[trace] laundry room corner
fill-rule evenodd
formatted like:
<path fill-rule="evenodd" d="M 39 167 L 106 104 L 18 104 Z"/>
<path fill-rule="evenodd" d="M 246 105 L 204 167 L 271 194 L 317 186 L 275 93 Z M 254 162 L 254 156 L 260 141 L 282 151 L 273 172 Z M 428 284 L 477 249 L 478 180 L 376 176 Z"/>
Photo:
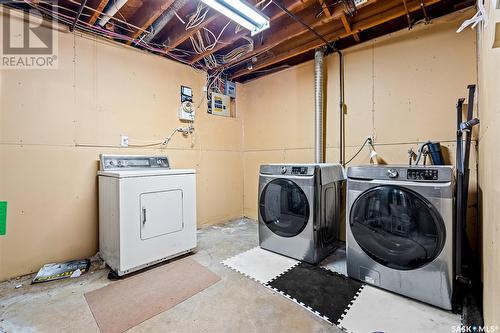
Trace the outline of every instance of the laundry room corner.
<path fill-rule="evenodd" d="M 500 333 L 500 181 L 498 143 L 500 120 L 500 0 L 0 0 L 0 333 L 84 332 L 99 333 L 152 332 L 195 333 L 241 332 L 306 333 Z"/>
<path fill-rule="evenodd" d="M 167 154 L 174 168 L 197 168 L 198 228 L 242 217 L 242 203 L 241 120 L 239 116 L 233 118 L 215 117 L 206 113 L 206 104 L 202 88 L 206 84 L 204 73 L 182 65 L 84 34 L 58 31 L 59 69 L 28 71 L 1 69 L 0 132 L 1 171 L 0 176 L 0 197 L 8 203 L 7 234 L 0 237 L 0 280 L 36 271 L 45 263 L 92 256 L 98 251 L 98 215 L 96 174 L 100 154 L 162 155 Z M 200 105 L 194 132 L 187 136 L 175 134 L 165 150 L 149 144 L 162 140 L 167 133 L 182 125 L 177 116 L 178 98 L 181 84 L 193 88 L 195 102 Z M 128 136 L 129 147 L 121 147 L 120 136 Z"/>
<path fill-rule="evenodd" d="M 353 156 L 368 136 L 373 138 L 380 164 L 408 164 L 408 148 L 417 151 L 418 143 L 433 139 L 441 142 L 447 163 L 455 162 L 455 116 L 453 106 L 456 98 L 467 84 L 476 82 L 475 64 L 476 60 L 474 31 L 466 31 L 456 35 L 456 25 L 472 14 L 472 9 L 434 20 L 431 25 L 417 26 L 410 31 L 404 30 L 349 48 L 343 52 L 345 79 L 345 157 Z M 246 98 L 239 101 L 244 114 L 243 130 L 245 198 L 244 203 L 245 216 L 257 219 L 257 179 L 259 165 L 270 163 L 312 162 L 314 158 L 314 114 L 310 111 L 314 101 L 313 61 L 305 63 L 245 83 Z M 338 55 L 334 53 L 326 57 L 326 141 L 326 161 L 339 162 L 339 68 Z M 471 168 L 471 214 L 475 214 L 477 178 L 476 168 Z M 362 153 L 350 162 L 354 165 L 367 164 L 370 160 L 368 153 Z M 472 149 L 471 165 L 476 165 L 477 158 L 476 149 Z"/>

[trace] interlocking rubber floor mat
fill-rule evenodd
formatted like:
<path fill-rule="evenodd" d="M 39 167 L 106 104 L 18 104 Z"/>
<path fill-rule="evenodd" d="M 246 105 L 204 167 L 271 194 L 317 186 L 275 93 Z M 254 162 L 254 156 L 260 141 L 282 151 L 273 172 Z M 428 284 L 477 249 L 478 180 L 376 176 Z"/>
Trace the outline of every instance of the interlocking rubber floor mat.
<path fill-rule="evenodd" d="M 363 284 L 357 281 L 350 279 L 345 276 L 318 266 L 311 265 L 306 263 L 301 263 L 266 284 L 267 286 L 293 300 L 319 316 L 335 325 L 342 317 L 352 302 L 357 296 Z"/>
<path fill-rule="evenodd" d="M 223 261 L 224 265 L 262 284 L 330 323 L 350 333 L 394 332 L 401 333 L 451 332 L 460 330 L 461 324 L 460 316 L 390 292 L 370 286 L 347 277 L 345 267 L 345 251 L 341 248 L 317 266 L 301 263 L 295 260 L 257 247 Z"/>

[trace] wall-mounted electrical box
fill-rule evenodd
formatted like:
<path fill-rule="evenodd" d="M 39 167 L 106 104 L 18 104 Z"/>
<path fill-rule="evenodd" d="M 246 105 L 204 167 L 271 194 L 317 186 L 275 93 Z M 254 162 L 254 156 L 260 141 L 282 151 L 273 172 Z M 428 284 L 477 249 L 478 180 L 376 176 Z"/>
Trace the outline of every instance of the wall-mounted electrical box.
<path fill-rule="evenodd" d="M 210 110 L 213 115 L 217 115 L 229 117 L 231 116 L 230 107 L 230 97 L 226 95 L 213 92 L 211 92 L 211 110 Z"/>
<path fill-rule="evenodd" d="M 185 102 L 186 101 L 193 102 L 193 93 L 191 88 L 186 86 L 181 86 L 181 103 Z"/>
<path fill-rule="evenodd" d="M 189 101 L 184 101 L 179 108 L 178 113 L 179 119 L 185 121 L 194 121 L 195 115 L 195 107 L 193 103 Z"/>
<path fill-rule="evenodd" d="M 236 85 L 234 82 L 228 81 L 226 79 L 225 86 L 225 95 L 227 95 L 232 98 L 236 98 Z"/>

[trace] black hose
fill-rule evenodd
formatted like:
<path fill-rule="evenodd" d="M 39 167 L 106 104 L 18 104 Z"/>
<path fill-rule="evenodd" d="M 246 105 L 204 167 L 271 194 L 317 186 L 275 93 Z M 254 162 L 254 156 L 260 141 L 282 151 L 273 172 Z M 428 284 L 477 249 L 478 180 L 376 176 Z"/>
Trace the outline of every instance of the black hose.
<path fill-rule="evenodd" d="M 344 65 L 343 56 L 341 51 L 337 50 L 339 57 L 339 67 L 340 85 L 339 83 L 340 91 L 339 99 L 340 117 L 340 144 L 339 142 L 340 150 L 340 158 L 339 164 L 344 165 L 345 157 L 345 136 L 344 113 L 344 99 L 345 95 L 344 88 Z"/>
<path fill-rule="evenodd" d="M 372 145 L 373 148 L 373 145 L 371 143 L 371 138 L 367 138 L 364 142 L 360 148 L 353 157 L 346 162 L 345 165 L 349 164 L 352 160 L 357 157 L 362 150 L 366 145 L 369 141 L 371 146 Z"/>

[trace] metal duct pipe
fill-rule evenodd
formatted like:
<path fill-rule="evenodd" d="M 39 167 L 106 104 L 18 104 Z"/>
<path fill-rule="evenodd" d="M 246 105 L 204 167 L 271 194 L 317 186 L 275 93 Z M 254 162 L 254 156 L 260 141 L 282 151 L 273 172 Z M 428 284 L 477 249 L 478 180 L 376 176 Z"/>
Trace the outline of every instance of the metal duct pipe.
<path fill-rule="evenodd" d="M 323 94 L 324 86 L 324 58 L 325 48 L 319 48 L 315 50 L 314 76 L 315 102 L 315 163 L 325 163 L 324 129 L 324 122 L 323 118 L 324 112 L 324 98 Z"/>
<path fill-rule="evenodd" d="M 101 18 L 99 19 L 98 24 L 98 25 L 102 27 L 106 25 L 109 20 L 126 4 L 128 0 L 117 0 L 112 2 L 107 11 L 103 13 Z"/>
<path fill-rule="evenodd" d="M 150 28 L 151 32 L 144 37 L 143 41 L 147 43 L 151 42 L 156 35 L 170 22 L 177 12 L 191 0 L 176 0 L 167 11 L 162 15 L 152 24 Z"/>

